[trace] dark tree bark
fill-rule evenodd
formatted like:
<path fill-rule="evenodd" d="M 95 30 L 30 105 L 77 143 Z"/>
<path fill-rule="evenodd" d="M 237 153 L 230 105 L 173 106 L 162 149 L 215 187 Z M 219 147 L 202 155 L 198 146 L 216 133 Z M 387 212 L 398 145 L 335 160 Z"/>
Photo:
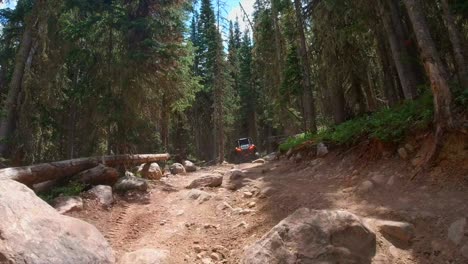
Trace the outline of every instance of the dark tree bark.
<path fill-rule="evenodd" d="M 422 58 L 426 72 L 430 80 L 432 92 L 434 99 L 434 122 L 436 127 L 435 134 L 435 141 L 429 155 L 427 155 L 427 160 L 423 163 L 428 164 L 436 157 L 442 144 L 444 132 L 452 127 L 451 100 L 451 93 L 448 85 L 446 69 L 445 69 L 430 33 L 421 5 L 419 0 L 403 0 L 405 5 L 413 27 L 421 53 Z"/>
<path fill-rule="evenodd" d="M 315 103 L 312 91 L 312 86 L 310 74 L 310 65 L 306 42 L 304 28 L 304 21 L 302 11 L 302 4 L 300 0 L 294 0 L 296 17 L 299 36 L 299 49 L 302 72 L 303 77 L 302 81 L 303 91 L 303 101 L 304 127 L 306 131 L 315 132 L 317 131 L 315 116 Z"/>
<path fill-rule="evenodd" d="M 8 144 L 6 141 L 10 138 L 13 133 L 17 106 L 18 97 L 21 91 L 23 77 L 26 64 L 32 47 L 33 37 L 33 28 L 37 22 L 32 19 L 32 23 L 27 23 L 22 38 L 18 52 L 16 56 L 13 74 L 6 100 L 3 107 L 4 107 L 5 115 L 0 122 L 0 155 L 4 155 L 8 149 Z"/>
<path fill-rule="evenodd" d="M 398 14 L 393 14 L 397 11 L 393 8 L 388 9 L 386 6 L 393 6 L 392 0 L 379 0 L 378 5 L 379 11 L 388 40 L 392 54 L 392 55 L 398 74 L 403 91 L 405 99 L 413 99 L 417 97 L 417 93 L 416 89 L 417 85 L 417 76 L 412 66 L 408 61 L 409 57 L 409 53 L 404 45 L 405 41 L 403 27 L 399 18 Z"/>
<path fill-rule="evenodd" d="M 455 23 L 454 18 L 447 0 L 441 0 L 441 2 L 445 23 L 448 30 L 448 34 L 451 42 L 453 55 L 455 59 L 456 68 L 458 77 L 461 85 L 464 89 L 468 89 L 468 67 L 465 60 L 462 46 L 460 36 Z"/>
<path fill-rule="evenodd" d="M 389 106 L 393 106 L 400 100 L 398 92 L 394 80 L 394 71 L 392 62 L 390 58 L 388 49 L 384 40 L 384 37 L 380 34 L 378 34 L 377 40 L 378 52 L 380 60 L 382 65 L 383 75 L 383 90 Z"/>

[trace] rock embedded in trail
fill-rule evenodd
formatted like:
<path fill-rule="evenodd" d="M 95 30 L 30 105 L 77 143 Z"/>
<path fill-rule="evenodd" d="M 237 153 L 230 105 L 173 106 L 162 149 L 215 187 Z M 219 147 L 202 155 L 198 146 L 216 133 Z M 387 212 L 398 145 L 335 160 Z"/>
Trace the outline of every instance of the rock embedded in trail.
<path fill-rule="evenodd" d="M 383 233 L 390 236 L 391 237 L 405 243 L 408 243 L 414 238 L 415 234 L 415 229 L 413 225 L 409 223 L 405 222 L 391 221 L 377 221 L 377 225 L 379 230 Z"/>
<path fill-rule="evenodd" d="M 176 175 L 177 174 L 185 174 L 186 172 L 186 171 L 183 165 L 179 163 L 176 163 L 172 164 L 169 168 L 169 169 L 171 173 L 172 174 Z"/>
<path fill-rule="evenodd" d="M 318 263 L 370 263 L 371 259 L 375 253 L 376 247 L 376 237 L 362 222 L 360 218 L 353 214 L 345 211 L 312 210 L 305 208 L 301 208 L 283 220 L 255 243 L 245 249 L 241 263 L 246 264 L 262 264 L 266 263 L 273 264 Z"/>
<path fill-rule="evenodd" d="M 401 159 L 406 160 L 408 158 L 408 154 L 405 148 L 399 148 L 398 151 L 398 153 Z"/>
<path fill-rule="evenodd" d="M 461 249 L 461 253 L 464 257 L 468 259 L 468 244 L 465 244 Z"/>
<path fill-rule="evenodd" d="M 186 159 L 183 163 L 184 169 L 185 167 L 186 172 L 194 172 L 198 169 L 197 168 L 191 161 L 187 160 Z"/>
<path fill-rule="evenodd" d="M 275 188 L 271 187 L 264 187 L 266 188 L 262 188 L 259 193 L 259 198 L 263 199 L 266 198 L 267 198 L 273 195 L 277 190 Z"/>
<path fill-rule="evenodd" d="M 252 198 L 253 197 L 253 193 L 251 192 L 246 192 L 248 191 L 244 192 L 243 193 L 243 197 L 246 198 Z"/>
<path fill-rule="evenodd" d="M 464 235 L 464 231 L 466 224 L 466 218 L 461 218 L 451 224 L 448 230 L 448 238 L 456 245 L 460 244 L 460 243 L 462 240 Z"/>
<path fill-rule="evenodd" d="M 374 187 L 374 184 L 370 181 L 367 180 L 363 182 L 357 187 L 359 188 L 357 188 L 359 192 L 364 193 L 370 192 Z"/>
<path fill-rule="evenodd" d="M 147 182 L 143 179 L 139 178 L 135 176 L 130 172 L 127 171 L 124 177 L 120 178 L 118 182 L 113 186 L 116 191 L 123 192 L 134 190 L 142 191 L 146 191 L 149 187 Z"/>
<path fill-rule="evenodd" d="M 384 176 L 386 175 L 380 174 L 376 174 L 371 178 L 372 182 L 376 183 L 378 185 L 382 185 L 386 184 L 387 180 L 388 179 Z"/>
<path fill-rule="evenodd" d="M 162 172 L 158 164 L 154 162 L 155 163 L 147 163 L 142 165 L 144 166 L 140 166 L 138 170 L 138 173 L 144 178 L 152 180 L 160 180 L 162 176 Z"/>
<path fill-rule="evenodd" d="M 189 199 L 196 200 L 201 204 L 209 200 L 213 197 L 213 195 L 209 193 L 197 189 L 193 189 L 188 192 L 187 196 Z"/>
<path fill-rule="evenodd" d="M 0 213 L 1 217 L 0 226 L 0 263 L 37 263 L 60 264 L 66 263 L 81 264 L 98 263 L 106 264 L 115 263 L 113 252 L 106 240 L 95 227 L 81 220 L 59 214 L 56 210 L 36 196 L 33 191 L 18 182 L 7 180 L 0 180 Z"/>
<path fill-rule="evenodd" d="M 121 258 L 118 264 L 165 264 L 169 263 L 168 258 L 169 253 L 167 250 L 163 250 L 150 248 L 144 248 L 133 252 L 127 253 Z"/>
<path fill-rule="evenodd" d="M 328 154 L 328 149 L 324 143 L 319 143 L 317 146 L 317 155 L 318 157 L 322 157 Z"/>
<path fill-rule="evenodd" d="M 278 155 L 276 152 L 273 152 L 263 157 L 264 160 L 268 161 L 272 161 L 276 159 Z"/>
<path fill-rule="evenodd" d="M 62 214 L 74 211 L 79 211 L 83 209 L 83 202 L 82 198 L 74 196 L 62 196 L 55 198 L 53 202 L 51 203 L 53 204 L 55 209 L 61 214 Z"/>
<path fill-rule="evenodd" d="M 257 164 L 264 164 L 265 162 L 265 160 L 263 159 L 257 159 L 253 161 L 252 162 L 252 163 Z"/>
<path fill-rule="evenodd" d="M 103 185 L 99 185 L 94 187 L 87 192 L 87 196 L 88 196 L 93 199 L 98 199 L 99 203 L 105 206 L 110 206 L 113 202 L 114 200 L 112 190 L 113 189 L 109 186 Z"/>
<path fill-rule="evenodd" d="M 224 176 L 218 175 L 205 175 L 192 181 L 186 188 L 189 189 L 204 187 L 218 187 L 222 185 L 223 177 Z"/>
<path fill-rule="evenodd" d="M 246 182 L 244 182 L 248 179 L 245 179 L 245 172 L 239 169 L 233 169 L 228 172 L 225 186 L 227 189 L 235 191 L 245 186 Z"/>

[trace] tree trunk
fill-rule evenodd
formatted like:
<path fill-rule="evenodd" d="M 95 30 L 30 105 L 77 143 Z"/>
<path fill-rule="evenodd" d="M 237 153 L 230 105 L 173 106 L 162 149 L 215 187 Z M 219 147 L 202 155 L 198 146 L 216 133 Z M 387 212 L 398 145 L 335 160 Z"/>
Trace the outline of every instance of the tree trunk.
<path fill-rule="evenodd" d="M 25 31 L 24 31 L 18 52 L 15 59 L 15 65 L 6 100 L 3 109 L 5 111 L 5 115 L 0 122 L 0 155 L 4 155 L 8 149 L 8 140 L 13 133 L 15 120 L 14 119 L 17 108 L 17 100 L 21 90 L 23 76 L 28 57 L 32 48 L 32 28 L 35 26 L 36 22 L 31 23 L 26 23 Z"/>
<path fill-rule="evenodd" d="M 300 0 L 294 0 L 296 17 L 299 35 L 299 39 L 300 49 L 299 48 L 303 80 L 302 78 L 303 94 L 303 107 L 305 130 L 312 132 L 316 132 L 315 107 L 314 97 L 313 97 L 311 80 L 310 73 L 310 67 L 305 36 L 304 29 L 304 24 L 302 10 L 302 4 Z"/>
<path fill-rule="evenodd" d="M 394 8 L 390 8 L 391 12 L 386 10 L 384 0 L 379 0 L 378 5 L 379 11 L 388 40 L 392 54 L 392 55 L 398 74 L 403 91 L 405 99 L 413 99 L 417 97 L 416 89 L 417 83 L 417 79 L 413 69 L 411 63 L 405 62 L 409 57 L 408 51 L 404 45 L 404 34 L 402 25 L 400 19 L 395 21 L 396 15 L 394 15 L 392 20 L 392 12 L 395 12 Z M 389 5 L 392 6 L 391 0 L 386 0 Z"/>
<path fill-rule="evenodd" d="M 395 87 L 394 78 L 394 73 L 395 75 L 394 69 L 388 54 L 389 52 L 383 37 L 382 34 L 378 34 L 377 44 L 378 48 L 378 52 L 381 64 L 382 64 L 383 82 L 383 90 L 386 98 L 388 102 L 388 106 L 392 106 L 396 104 L 400 99 L 398 95 L 397 87 Z"/>
<path fill-rule="evenodd" d="M 367 71 L 368 79 L 368 85 L 363 84 L 363 89 L 365 93 L 366 97 L 367 107 L 368 105 L 368 111 L 372 112 L 376 110 L 377 108 L 377 102 L 375 98 L 374 91 L 374 82 L 372 78 L 372 73 L 369 71 Z"/>
<path fill-rule="evenodd" d="M 443 14 L 446 26 L 448 30 L 448 33 L 452 47 L 453 55 L 455 59 L 456 68 L 458 77 L 461 85 L 463 89 L 468 89 L 468 67 L 465 61 L 461 42 L 458 30 L 457 31 L 456 25 L 447 0 L 441 0 Z"/>
<path fill-rule="evenodd" d="M 278 11 L 276 7 L 275 1 L 271 1 L 272 9 L 272 17 L 274 28 L 275 49 L 276 61 L 276 66 L 278 70 L 277 75 L 279 81 L 278 86 L 279 88 L 283 81 L 283 61 L 281 40 L 279 24 L 277 16 L 278 16 Z"/>
<path fill-rule="evenodd" d="M 0 180 L 8 179 L 17 181 L 29 186 L 46 181 L 60 179 L 73 176 L 81 172 L 95 167 L 100 164 L 112 167 L 119 166 L 132 166 L 150 162 L 163 161 L 168 160 L 170 156 L 169 154 L 139 154 L 135 155 L 126 155 L 104 156 L 93 157 L 45 163 L 22 167 L 5 168 L 0 170 Z"/>
<path fill-rule="evenodd" d="M 435 134 L 435 142 L 432 150 L 425 163 L 428 164 L 435 158 L 442 144 L 443 135 L 446 130 L 452 127 L 451 102 L 451 93 L 448 85 L 447 74 L 430 33 L 422 8 L 420 4 L 419 0 L 403 0 L 405 5 L 413 27 L 421 53 L 422 58 L 426 72 L 430 80 L 434 104 L 434 122 L 436 127 Z"/>
<path fill-rule="evenodd" d="M 164 151 L 168 151 L 169 143 L 169 124 L 170 120 L 169 113 L 169 109 L 162 109 L 161 114 L 161 139 Z M 163 101 L 163 104 L 161 105 L 166 105 Z"/>

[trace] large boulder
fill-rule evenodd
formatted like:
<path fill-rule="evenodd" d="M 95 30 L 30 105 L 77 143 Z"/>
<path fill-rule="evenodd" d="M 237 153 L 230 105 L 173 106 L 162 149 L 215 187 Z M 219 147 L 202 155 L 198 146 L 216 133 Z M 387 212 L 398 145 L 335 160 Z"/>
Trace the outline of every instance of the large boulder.
<path fill-rule="evenodd" d="M 147 164 L 143 164 L 143 166 L 140 166 L 137 172 L 144 178 L 152 180 L 157 180 L 161 179 L 162 175 L 162 172 L 158 164 L 156 163 L 145 163 Z"/>
<path fill-rule="evenodd" d="M 144 248 L 133 252 L 126 253 L 119 261 L 118 264 L 163 264 L 168 263 L 168 250 L 163 250 L 148 248 Z"/>
<path fill-rule="evenodd" d="M 185 167 L 186 172 L 194 172 L 198 169 L 197 168 L 191 161 L 187 160 L 186 159 L 183 163 L 184 169 Z"/>
<path fill-rule="evenodd" d="M 193 180 L 186 188 L 190 189 L 204 187 L 218 187 L 222 185 L 223 177 L 222 175 L 205 175 L 203 176 Z"/>
<path fill-rule="evenodd" d="M 142 191 L 146 191 L 148 188 L 148 184 L 146 180 L 139 178 L 135 176 L 130 172 L 127 171 L 124 177 L 120 178 L 116 184 L 114 185 L 114 189 L 119 192 L 125 192 L 135 190 Z"/>
<path fill-rule="evenodd" d="M 179 163 L 176 163 L 172 164 L 169 168 L 170 172 L 175 175 L 176 174 L 185 174 L 186 172 L 186 171 L 183 165 Z"/>
<path fill-rule="evenodd" d="M 0 213 L 1 217 L 0 226 L 0 263 L 16 263 L 55 264 L 72 263 L 76 264 L 101 263 L 105 264 L 115 262 L 112 250 L 106 240 L 95 227 L 81 220 L 59 214 L 56 210 L 35 195 L 33 191 L 22 184 L 8 180 L 0 180 Z"/>
<path fill-rule="evenodd" d="M 83 209 L 83 201 L 80 197 L 74 196 L 62 196 L 55 198 L 52 202 L 52 203 L 54 207 L 59 213 L 63 214 L 69 212 L 75 211 L 79 211 Z"/>
<path fill-rule="evenodd" d="M 301 208 L 275 226 L 257 242 L 245 249 L 241 263 L 248 264 L 261 264 L 265 263 L 274 264 L 319 263 L 347 263 L 352 264 L 370 263 L 371 258 L 375 253 L 376 244 L 375 235 L 362 223 L 360 218 L 353 214 L 345 211 L 312 210 L 305 208 Z"/>
<path fill-rule="evenodd" d="M 99 185 L 94 187 L 87 192 L 87 196 L 93 199 L 100 201 L 98 202 L 105 206 L 110 206 L 113 202 L 114 201 L 112 189 L 110 186 L 103 185 Z"/>

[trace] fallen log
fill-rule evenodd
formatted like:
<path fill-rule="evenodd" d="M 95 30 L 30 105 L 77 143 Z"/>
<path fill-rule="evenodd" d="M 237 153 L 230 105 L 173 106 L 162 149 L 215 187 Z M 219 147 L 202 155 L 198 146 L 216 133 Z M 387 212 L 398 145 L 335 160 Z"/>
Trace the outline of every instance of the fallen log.
<path fill-rule="evenodd" d="M 0 180 L 7 179 L 18 181 L 30 187 L 35 184 L 51 180 L 61 179 L 66 177 L 70 177 L 84 171 L 95 167 L 101 164 L 109 167 L 124 166 L 132 166 L 150 162 L 165 161 L 169 159 L 171 155 L 167 154 L 134 154 L 105 156 L 91 157 L 45 163 L 21 167 L 17 167 L 0 169 Z"/>
<path fill-rule="evenodd" d="M 83 171 L 76 175 L 71 178 L 71 181 L 77 182 L 85 184 L 98 185 L 109 185 L 111 186 L 117 182 L 119 176 L 119 172 L 115 168 L 109 167 L 100 164 L 93 168 Z"/>

